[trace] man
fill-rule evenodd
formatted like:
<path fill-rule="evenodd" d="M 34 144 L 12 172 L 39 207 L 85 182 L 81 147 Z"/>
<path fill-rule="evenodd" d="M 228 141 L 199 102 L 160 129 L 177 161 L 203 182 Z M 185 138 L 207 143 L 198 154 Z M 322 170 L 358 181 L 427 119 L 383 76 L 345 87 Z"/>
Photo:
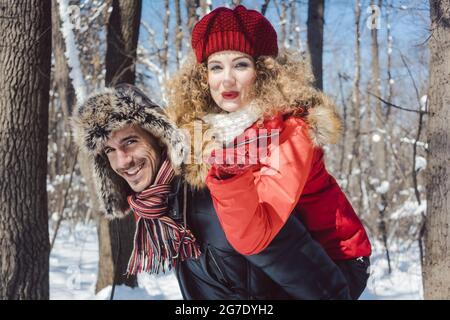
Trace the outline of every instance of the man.
<path fill-rule="evenodd" d="M 79 109 L 73 121 L 76 142 L 82 150 L 88 154 L 92 162 L 97 189 L 107 217 L 112 218 L 122 217 L 132 210 L 137 220 L 134 248 L 128 266 L 128 273 L 135 274 L 143 271 L 156 273 L 175 266 L 179 257 L 183 260 L 191 257 L 196 258 L 201 254 L 192 234 L 180 221 L 181 216 L 176 193 L 172 191 L 176 185 L 180 183 L 179 179 L 174 179 L 177 174 L 184 155 L 183 137 L 176 128 L 165 116 L 162 109 L 145 96 L 137 87 L 124 84 L 112 89 L 107 89 L 90 97 Z"/>
<path fill-rule="evenodd" d="M 134 247 L 127 270 L 131 274 L 142 272 L 157 273 L 176 266 L 176 274 L 184 299 L 349 299 L 349 289 L 341 272 L 324 251 L 311 237 L 303 225 L 295 219 L 289 219 L 270 245 L 261 253 L 249 256 L 243 255 L 234 250 L 227 240 L 214 209 L 210 195 L 207 190 L 200 190 L 187 186 L 182 176 L 185 167 L 182 163 L 189 145 L 187 139 L 162 110 L 134 86 L 122 85 L 113 89 L 108 89 L 92 96 L 80 107 L 73 121 L 76 142 L 89 157 L 93 166 L 98 193 L 108 218 L 117 218 L 133 212 L 137 222 Z"/>

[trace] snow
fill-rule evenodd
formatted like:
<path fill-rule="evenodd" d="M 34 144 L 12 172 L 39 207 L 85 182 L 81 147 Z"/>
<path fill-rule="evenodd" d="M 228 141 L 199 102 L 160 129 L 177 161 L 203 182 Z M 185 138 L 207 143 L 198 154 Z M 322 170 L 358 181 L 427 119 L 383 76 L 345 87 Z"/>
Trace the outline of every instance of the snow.
<path fill-rule="evenodd" d="M 98 244 L 96 228 L 92 222 L 86 224 L 80 223 L 74 225 L 67 221 L 63 221 L 50 256 L 50 300 L 106 300 L 110 298 L 111 286 L 103 289 L 96 296 L 95 291 L 98 263 Z M 390 245 L 390 249 L 393 271 L 389 274 L 384 252 L 380 243 L 373 241 L 373 253 L 371 259 L 371 275 L 366 289 L 360 299 L 364 300 L 405 299 L 422 299 L 423 295 L 422 290 L 421 273 L 419 259 L 419 250 L 416 244 L 396 243 Z M 160 275 L 139 274 L 138 279 L 139 287 L 133 289 L 125 286 L 116 286 L 114 300 L 165 300 L 182 299 L 176 278 L 173 272 Z M 53 227 L 50 220 L 50 234 Z"/>
<path fill-rule="evenodd" d="M 426 168 L 427 162 L 425 158 L 421 156 L 416 156 L 415 163 L 415 169 L 416 171 L 425 169 Z"/>
<path fill-rule="evenodd" d="M 200 19 L 203 17 L 204 13 L 203 14 L 203 9 L 201 7 L 197 7 L 196 12 L 196 14 L 199 18 Z"/>
<path fill-rule="evenodd" d="M 426 200 L 422 200 L 420 206 L 417 201 L 407 200 L 401 207 L 391 214 L 390 219 L 395 220 L 402 218 L 409 217 L 420 217 L 421 213 L 425 213 L 426 211 Z"/>
<path fill-rule="evenodd" d="M 388 181 L 383 181 L 380 186 L 376 188 L 376 192 L 380 194 L 384 194 L 389 191 L 389 187 L 390 185 Z"/>
<path fill-rule="evenodd" d="M 112 287 L 110 286 L 105 288 L 95 295 L 95 287 L 97 278 L 98 262 L 98 243 L 96 227 L 93 223 L 84 224 L 79 223 L 73 228 L 70 222 L 63 221 L 61 225 L 56 239 L 55 244 L 50 256 L 50 299 L 55 300 L 105 300 L 109 299 Z M 182 299 L 178 284 L 174 274 L 171 272 L 160 275 L 139 274 L 138 279 L 139 287 L 134 289 L 124 286 L 116 286 L 114 297 L 115 300 L 165 300 Z M 52 236 L 53 230 L 52 223 L 50 221 L 50 233 Z"/>
<path fill-rule="evenodd" d="M 97 8 L 96 9 L 95 13 L 89 18 L 89 23 L 95 20 L 102 12 L 107 5 L 107 2 L 106 2 L 102 4 Z M 110 12 L 109 10 L 112 10 L 112 6 L 109 8 L 108 8 L 108 12 Z"/>
<path fill-rule="evenodd" d="M 373 142 L 379 142 L 381 140 L 381 136 L 378 134 L 373 134 L 372 139 Z"/>
<path fill-rule="evenodd" d="M 404 137 L 399 140 L 402 142 L 403 142 L 407 143 L 412 144 L 416 143 L 416 140 L 414 139 L 410 139 L 406 137 Z M 428 143 L 423 142 L 419 141 L 417 141 L 417 146 L 419 146 L 423 147 L 427 149 L 428 147 Z"/>
<path fill-rule="evenodd" d="M 389 247 L 390 251 L 392 272 L 390 275 L 388 271 L 388 265 L 383 247 L 380 243 L 374 243 L 373 248 L 373 252 L 371 258 L 371 275 L 368 282 L 367 287 L 360 298 L 360 300 L 416 300 L 423 299 L 421 268 L 419 260 L 419 249 L 416 241 L 412 245 L 404 244 L 394 244 Z"/>
<path fill-rule="evenodd" d="M 66 49 L 65 54 L 70 70 L 69 75 L 72 81 L 73 86 L 76 94 L 77 100 L 80 103 L 84 102 L 87 96 L 86 91 L 86 85 L 82 75 L 80 62 L 79 57 L 79 51 L 76 44 L 74 32 L 73 31 L 74 27 L 70 19 L 69 12 L 71 12 L 69 4 L 69 0 L 58 0 L 59 8 L 59 13 L 62 23 L 61 30 L 64 40 Z"/>
<path fill-rule="evenodd" d="M 428 97 L 427 95 L 423 95 L 420 99 L 421 112 L 422 111 L 426 111 L 428 102 Z"/>
<path fill-rule="evenodd" d="M 55 192 L 55 188 L 54 188 L 53 184 L 48 183 L 48 182 L 47 180 L 46 189 L 48 193 L 52 193 Z"/>

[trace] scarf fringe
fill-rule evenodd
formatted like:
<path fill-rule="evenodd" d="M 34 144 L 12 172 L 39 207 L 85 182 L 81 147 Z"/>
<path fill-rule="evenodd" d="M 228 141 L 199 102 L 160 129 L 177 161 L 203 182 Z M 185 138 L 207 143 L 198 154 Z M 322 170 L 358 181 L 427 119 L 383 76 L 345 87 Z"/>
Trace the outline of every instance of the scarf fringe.
<path fill-rule="evenodd" d="M 184 261 L 191 258 L 196 259 L 200 256 L 201 252 L 196 240 L 191 231 L 178 224 L 166 215 L 157 219 L 146 219 L 139 217 L 137 223 L 133 250 L 128 264 L 127 271 L 127 275 L 134 275 L 140 272 L 146 272 L 152 274 L 158 274 L 161 270 L 164 274 L 168 270 L 176 267 L 178 259 Z"/>

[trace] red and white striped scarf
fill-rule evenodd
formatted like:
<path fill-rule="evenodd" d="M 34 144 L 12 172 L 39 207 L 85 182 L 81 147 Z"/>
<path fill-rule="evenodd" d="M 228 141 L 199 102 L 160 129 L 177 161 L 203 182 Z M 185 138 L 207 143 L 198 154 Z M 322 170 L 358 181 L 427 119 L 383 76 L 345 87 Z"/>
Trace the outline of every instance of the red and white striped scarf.
<path fill-rule="evenodd" d="M 200 250 L 195 238 L 189 230 L 166 215 L 168 211 L 168 196 L 171 191 L 171 183 L 175 174 L 169 159 L 166 157 L 162 164 L 153 184 L 142 192 L 131 195 L 127 198 L 130 207 L 137 216 L 136 229 L 134 240 L 134 247 L 128 264 L 127 273 L 133 275 L 139 272 L 158 273 L 161 269 L 164 273 L 166 266 L 170 269 L 176 265 L 178 259 L 185 260 L 189 258 L 197 259 L 200 255 Z"/>

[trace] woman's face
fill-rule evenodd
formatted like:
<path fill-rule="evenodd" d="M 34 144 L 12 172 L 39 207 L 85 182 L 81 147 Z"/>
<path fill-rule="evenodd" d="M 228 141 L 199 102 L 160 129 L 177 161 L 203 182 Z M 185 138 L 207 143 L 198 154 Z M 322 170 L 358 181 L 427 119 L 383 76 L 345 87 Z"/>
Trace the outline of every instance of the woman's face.
<path fill-rule="evenodd" d="M 228 112 L 233 112 L 246 105 L 250 102 L 252 89 L 255 82 L 256 75 L 255 64 L 253 58 L 246 54 L 236 51 L 222 51 L 210 55 L 207 61 L 208 75 L 208 82 L 211 95 L 216 104 L 222 109 Z"/>

